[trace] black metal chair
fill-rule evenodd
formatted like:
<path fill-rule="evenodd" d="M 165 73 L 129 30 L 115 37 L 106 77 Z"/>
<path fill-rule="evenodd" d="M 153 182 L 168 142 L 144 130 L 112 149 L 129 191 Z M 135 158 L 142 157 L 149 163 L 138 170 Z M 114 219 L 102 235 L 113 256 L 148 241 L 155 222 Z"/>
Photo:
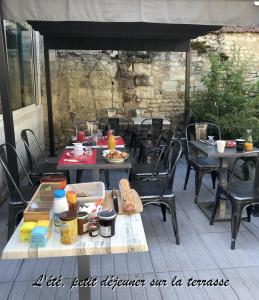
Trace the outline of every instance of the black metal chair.
<path fill-rule="evenodd" d="M 229 176 L 228 183 L 227 187 L 219 187 L 216 195 L 214 208 L 212 214 L 210 221 L 210 225 L 213 225 L 214 220 L 219 203 L 222 195 L 227 198 L 231 205 L 232 212 L 231 213 L 231 249 L 234 250 L 235 248 L 235 244 L 241 220 L 243 210 L 246 208 L 247 214 L 247 221 L 250 222 L 251 212 L 251 206 L 259 205 L 259 151 L 254 151 L 252 152 L 247 152 L 240 155 L 235 161 Z M 246 180 L 242 180 L 235 178 L 235 173 L 239 160 L 250 159 L 255 160 L 255 173 L 252 179 Z M 256 157 L 251 157 L 251 155 L 256 155 Z"/>
<path fill-rule="evenodd" d="M 166 209 L 168 209 L 171 215 L 171 219 L 173 226 L 175 236 L 176 240 L 176 244 L 180 244 L 179 239 L 177 222 L 176 213 L 175 200 L 175 196 L 172 190 L 173 186 L 175 172 L 177 163 L 180 157 L 182 149 L 181 143 L 178 141 L 172 141 L 169 152 L 168 165 L 168 169 L 167 176 L 163 177 L 156 177 L 155 175 L 142 181 L 134 181 L 130 183 L 131 187 L 137 191 L 142 201 L 144 206 L 151 204 L 160 205 L 162 211 L 163 217 L 163 221 L 166 221 Z"/>
<path fill-rule="evenodd" d="M 149 149 L 149 158 L 148 162 L 144 163 L 136 163 L 132 164 L 132 168 L 130 174 L 131 178 L 137 179 L 141 179 L 152 176 L 152 174 L 156 174 L 156 176 L 163 176 L 167 175 L 167 169 L 168 157 L 170 146 L 174 137 L 173 132 L 169 129 L 167 129 L 162 131 L 157 142 L 155 146 Z"/>
<path fill-rule="evenodd" d="M 21 219 L 23 215 L 22 214 L 26 207 L 28 203 L 31 199 L 37 188 L 37 186 L 33 186 L 33 184 L 21 159 L 16 149 L 9 143 L 4 144 L 0 145 L 0 162 L 4 170 L 6 177 L 8 187 L 10 196 L 8 206 L 8 239 L 10 238 L 16 226 Z M 6 154 L 6 148 L 8 148 L 16 154 L 16 157 L 19 162 L 21 166 L 21 170 L 23 171 L 30 186 L 20 186 L 19 181 L 17 184 L 10 173 L 8 166 L 8 162 Z"/>
<path fill-rule="evenodd" d="M 216 178 L 219 170 L 220 164 L 218 159 L 203 157 L 205 156 L 198 156 L 197 153 L 192 153 L 189 144 L 190 140 L 207 140 L 208 135 L 213 135 L 217 139 L 221 139 L 221 133 L 220 129 L 217 125 L 210 123 L 192 123 L 187 126 L 185 130 L 186 142 L 186 148 L 187 168 L 184 186 L 185 191 L 188 183 L 189 175 L 192 168 L 195 172 L 195 203 L 197 203 L 198 196 L 199 194 L 203 176 L 208 173 L 211 173 L 213 187 L 215 190 Z"/>
<path fill-rule="evenodd" d="M 65 172 L 65 173 L 61 171 L 57 171 L 57 163 L 51 163 L 48 161 L 44 151 L 39 141 L 34 132 L 30 129 L 23 129 L 21 132 L 21 138 L 23 142 L 25 147 L 26 153 L 29 163 L 30 171 L 29 175 L 32 181 L 33 181 L 37 184 L 42 177 L 52 175 L 64 175 L 64 173 L 66 177 L 68 182 L 70 182 L 69 170 Z M 39 151 L 40 155 L 38 159 L 33 155 L 32 146 L 29 141 L 30 136 L 30 140 L 33 144 L 33 146 L 36 146 Z"/>
<path fill-rule="evenodd" d="M 148 144 L 155 145 L 161 133 L 163 125 L 163 119 L 161 118 L 146 118 L 148 119 L 144 119 L 141 123 L 140 130 L 140 135 L 136 130 L 133 134 L 133 136 L 134 154 L 136 154 L 138 146 L 139 147 L 141 147 L 141 142 L 144 146 L 144 143 Z M 141 156 L 141 152 L 140 151 L 139 160 L 141 159 L 140 154 Z"/>
<path fill-rule="evenodd" d="M 77 115 L 73 112 L 68 113 L 70 114 L 70 117 L 75 130 L 75 135 L 77 135 L 77 132 L 83 130 L 82 124 L 81 123 L 76 116 Z"/>

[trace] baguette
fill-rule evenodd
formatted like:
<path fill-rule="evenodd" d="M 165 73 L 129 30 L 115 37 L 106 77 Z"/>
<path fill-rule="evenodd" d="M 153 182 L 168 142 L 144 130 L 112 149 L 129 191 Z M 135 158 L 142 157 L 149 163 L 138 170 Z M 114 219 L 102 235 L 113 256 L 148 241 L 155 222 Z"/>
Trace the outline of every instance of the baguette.
<path fill-rule="evenodd" d="M 125 213 L 130 214 L 135 213 L 136 209 L 136 203 L 132 194 L 131 187 L 130 189 L 129 181 L 126 179 L 121 179 L 119 185 L 122 201 L 122 209 Z"/>

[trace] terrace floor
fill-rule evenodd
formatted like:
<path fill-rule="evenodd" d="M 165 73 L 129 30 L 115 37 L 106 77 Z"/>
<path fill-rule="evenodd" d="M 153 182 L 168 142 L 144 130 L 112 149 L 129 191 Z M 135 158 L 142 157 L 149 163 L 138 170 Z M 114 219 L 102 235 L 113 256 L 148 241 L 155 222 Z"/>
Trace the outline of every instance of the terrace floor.
<path fill-rule="evenodd" d="M 191 174 L 187 190 L 183 192 L 183 183 L 186 165 L 183 159 L 177 167 L 174 189 L 176 194 L 178 225 L 180 234 L 180 245 L 176 245 L 172 228 L 169 217 L 167 222 L 162 222 L 162 216 L 159 208 L 152 206 L 146 207 L 142 214 L 142 218 L 150 252 L 95 256 L 91 257 L 91 275 L 98 277 L 99 281 L 110 275 L 115 275 L 123 279 L 136 279 L 141 278 L 146 280 L 146 286 L 142 288 L 138 287 L 133 288 L 126 287 L 113 289 L 98 285 L 91 290 L 91 299 L 143 299 L 171 299 L 245 299 L 259 299 L 259 218 L 252 218 L 251 223 L 242 222 L 236 244 L 236 250 L 230 250 L 230 222 L 217 222 L 211 227 L 207 218 L 193 202 L 194 196 L 194 174 Z M 21 260 L 0 260 L 0 299 L 78 299 L 78 289 L 69 290 L 72 279 L 77 276 L 77 264 L 75 256 L 64 258 L 35 259 Z M 63 275 L 64 287 L 51 288 L 44 286 L 40 288 L 32 287 L 32 283 L 42 274 L 57 276 Z M 229 287 L 188 287 L 186 283 L 190 277 L 197 279 L 227 279 L 231 282 Z M 1 206 L 0 211 L 0 225 L 1 247 L 3 248 L 5 243 L 4 239 L 6 231 L 6 206 Z M 205 200 L 213 197 L 214 192 L 211 188 L 210 176 L 204 178 L 204 183 L 201 190 L 200 198 Z M 149 283 L 153 278 L 158 279 L 164 279 L 168 280 L 168 286 L 159 287 L 151 287 Z M 174 276 L 182 280 L 183 286 L 171 287 L 171 281 Z M 112 173 L 112 180 L 115 186 L 118 182 L 119 177 L 125 176 L 123 172 Z M 90 175 L 85 172 L 83 180 L 88 180 Z"/>

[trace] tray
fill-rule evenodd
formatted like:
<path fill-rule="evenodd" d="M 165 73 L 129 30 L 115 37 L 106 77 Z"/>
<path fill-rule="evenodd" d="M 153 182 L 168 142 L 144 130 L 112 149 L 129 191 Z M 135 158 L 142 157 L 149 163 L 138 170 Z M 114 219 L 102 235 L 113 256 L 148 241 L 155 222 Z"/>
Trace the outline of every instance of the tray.
<path fill-rule="evenodd" d="M 65 191 L 68 192 L 66 191 L 72 190 L 76 192 L 77 196 L 79 202 L 94 202 L 98 200 L 99 199 L 104 199 L 105 197 L 105 186 L 103 182 L 90 182 L 88 183 L 82 183 L 74 184 L 70 184 L 65 187 Z M 86 193 L 89 195 L 85 196 L 79 196 L 80 193 Z"/>
<path fill-rule="evenodd" d="M 25 222 L 30 221 L 47 220 L 51 220 L 52 216 L 53 198 L 53 194 L 54 190 L 59 189 L 60 189 L 60 183 L 46 182 L 42 183 L 41 183 L 30 201 L 24 212 L 24 220 Z"/>

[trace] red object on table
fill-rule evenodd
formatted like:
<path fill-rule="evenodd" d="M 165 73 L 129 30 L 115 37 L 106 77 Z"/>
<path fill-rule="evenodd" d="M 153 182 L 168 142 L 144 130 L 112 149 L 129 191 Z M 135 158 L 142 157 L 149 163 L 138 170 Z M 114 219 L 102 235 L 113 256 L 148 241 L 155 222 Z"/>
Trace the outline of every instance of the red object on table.
<path fill-rule="evenodd" d="M 59 160 L 58 164 L 61 165 L 68 165 L 75 164 L 73 165 L 90 164 L 96 164 L 96 159 L 97 153 L 96 149 L 92 149 L 92 155 L 81 155 L 80 158 L 75 158 L 71 149 L 66 149 Z"/>
<path fill-rule="evenodd" d="M 99 139 L 98 138 L 97 146 L 108 146 L 108 140 L 107 138 L 101 139 L 103 138 Z M 119 137 L 115 139 L 116 141 L 116 146 L 123 146 L 125 145 L 124 141 L 122 137 Z"/>
<path fill-rule="evenodd" d="M 77 140 L 83 142 L 85 139 L 85 135 L 84 131 L 78 131 L 77 136 Z"/>

